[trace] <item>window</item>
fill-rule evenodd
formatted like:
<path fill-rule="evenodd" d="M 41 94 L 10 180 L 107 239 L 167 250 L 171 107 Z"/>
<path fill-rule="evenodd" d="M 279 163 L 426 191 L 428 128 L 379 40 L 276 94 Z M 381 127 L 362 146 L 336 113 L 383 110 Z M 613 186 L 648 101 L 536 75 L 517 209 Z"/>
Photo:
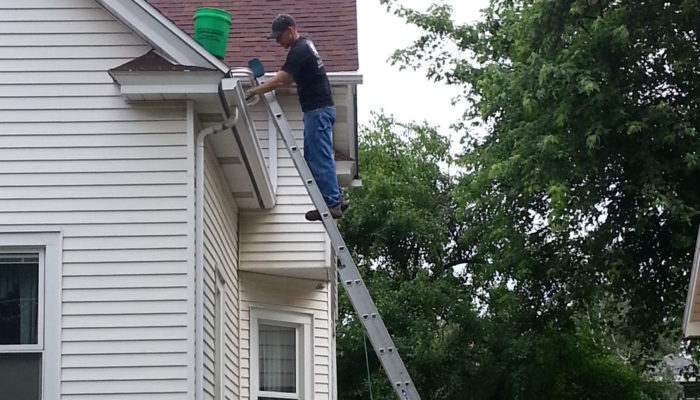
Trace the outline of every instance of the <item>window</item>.
<path fill-rule="evenodd" d="M 312 354 L 311 329 L 312 315 L 280 312 L 268 310 L 251 309 L 251 386 L 253 390 L 253 399 L 262 400 L 269 400 L 292 399 L 299 400 L 310 399 L 313 384 L 312 377 Z"/>
<path fill-rule="evenodd" d="M 259 390 L 267 392 L 290 393 L 297 393 L 297 347 L 297 329 L 293 326 L 283 326 L 264 323 L 259 323 L 258 332 Z"/>
<path fill-rule="evenodd" d="M 60 251 L 58 245 L 60 238 L 59 234 L 7 233 L 0 233 L 0 378 L 0 393 L 5 397 L 20 400 L 42 400 L 57 399 L 59 395 L 60 377 Z M 47 280 L 52 283 L 47 287 Z M 46 302 L 45 297 L 52 299 Z"/>
<path fill-rule="evenodd" d="M 41 400 L 41 354 L 43 347 L 43 336 L 37 333 L 42 330 L 41 302 L 39 298 L 41 293 L 40 270 L 42 252 L 24 252 L 0 251 L 0 346 L 4 351 L 0 358 L 0 391 L 10 398 L 33 399 Z"/>
<path fill-rule="evenodd" d="M 39 261 L 40 253 L 5 252 L 0 254 L 0 345 L 6 345 L 27 346 L 31 349 L 40 346 L 38 331 L 40 327 L 39 308 Z"/>

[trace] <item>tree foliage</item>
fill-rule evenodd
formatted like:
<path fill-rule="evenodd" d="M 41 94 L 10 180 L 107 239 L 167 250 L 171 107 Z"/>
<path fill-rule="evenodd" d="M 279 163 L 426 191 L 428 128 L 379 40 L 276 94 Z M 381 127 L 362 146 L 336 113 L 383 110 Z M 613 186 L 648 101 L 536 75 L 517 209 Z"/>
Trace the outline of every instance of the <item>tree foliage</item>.
<path fill-rule="evenodd" d="M 387 8 L 426 31 L 413 46 L 396 52 L 394 61 L 404 67 L 426 67 L 430 78 L 462 87 L 468 108 L 462 125 L 464 150 L 454 161 L 463 171 L 455 176 L 443 172 L 452 161 L 445 140 L 425 125 L 401 125 L 384 116 L 365 132 L 361 149 L 364 188 L 349 193 L 353 206 L 341 226 L 347 242 L 352 245 L 368 284 L 421 392 L 430 399 L 663 398 L 665 391 L 649 376 L 664 354 L 676 350 L 694 240 L 700 217 L 700 63 L 700 3 L 696 0 L 669 1 L 549 0 L 492 0 L 481 21 L 465 25 L 452 23 L 449 6 L 437 5 L 422 13 L 385 0 Z M 341 310 L 344 321 L 339 332 L 341 399 L 366 398 L 366 390 L 361 331 L 345 301 Z M 387 384 L 376 384 L 378 398 L 391 398 Z M 376 361 L 371 361 L 375 384 L 379 378 Z"/>
<path fill-rule="evenodd" d="M 599 306 L 594 317 L 582 317 L 570 322 L 570 330 L 553 321 L 545 322 L 529 307 L 530 301 L 504 284 L 484 289 L 463 271 L 465 253 L 455 242 L 469 229 L 456 217 L 460 210 L 453 198 L 460 186 L 447 172 L 451 163 L 447 140 L 425 125 L 397 123 L 389 117 L 379 116 L 373 126 L 364 130 L 360 147 L 360 162 L 364 166 L 363 187 L 348 193 L 352 206 L 341 223 L 341 230 L 353 253 L 367 285 L 423 397 L 431 399 L 565 399 L 574 397 L 596 399 L 639 399 L 641 394 L 659 394 L 663 388 L 648 382 L 638 369 L 606 350 L 603 334 L 592 326 L 598 323 L 595 316 L 605 314 Z M 347 298 L 341 292 L 340 311 L 341 322 L 337 334 L 340 398 L 345 400 L 369 398 L 362 330 Z M 370 378 L 374 399 L 394 399 L 394 393 L 369 348 Z"/>
<path fill-rule="evenodd" d="M 453 164 L 449 149 L 449 141 L 427 125 L 397 123 L 391 117 L 377 116 L 373 126 L 363 129 L 360 144 L 360 163 L 363 167 L 363 187 L 347 193 L 352 206 L 341 222 L 341 229 L 387 326 L 394 335 L 394 340 L 412 369 L 423 371 L 414 378 L 417 384 L 433 392 L 444 390 L 440 381 L 456 368 L 469 368 L 469 363 L 460 356 L 476 358 L 460 350 L 470 345 L 468 338 L 477 336 L 469 288 L 464 278 L 453 275 L 453 267 L 462 262 L 458 249 L 453 245 L 461 232 L 455 218 L 454 179 L 442 170 Z M 347 299 L 341 294 L 341 324 L 338 335 L 339 381 L 342 399 L 366 398 L 367 388 L 362 332 Z M 380 371 L 375 356 L 370 354 L 375 395 L 379 398 L 394 398 L 393 392 Z"/>
<path fill-rule="evenodd" d="M 609 293 L 629 311 L 619 326 L 623 334 L 651 352 L 664 334 L 677 336 L 694 239 L 700 216 L 700 107 L 700 43 L 697 30 L 700 20 L 700 3 L 696 0 L 673 1 L 545 0 L 516 1 L 492 0 L 481 22 L 460 27 L 449 20 L 449 6 L 434 6 L 424 14 L 387 2 L 391 8 L 428 32 L 413 47 L 396 53 L 395 60 L 405 65 L 427 64 L 432 78 L 464 86 L 470 116 L 486 124 L 488 135 L 466 135 L 466 151 L 458 161 L 466 170 L 455 197 L 468 228 L 458 242 L 473 253 L 470 267 L 484 286 L 511 279 L 532 308 L 561 324 L 576 310 L 587 310 L 603 292 Z M 448 41 L 462 51 L 461 56 L 440 50 Z"/>

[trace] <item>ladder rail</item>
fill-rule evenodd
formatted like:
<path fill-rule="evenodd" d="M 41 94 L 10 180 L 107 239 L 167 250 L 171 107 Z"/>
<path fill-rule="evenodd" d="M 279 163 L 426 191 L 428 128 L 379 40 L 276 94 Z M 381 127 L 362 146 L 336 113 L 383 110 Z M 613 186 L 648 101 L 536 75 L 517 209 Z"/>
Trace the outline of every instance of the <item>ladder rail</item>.
<path fill-rule="evenodd" d="M 367 289 L 347 247 L 332 217 L 319 189 L 314 180 L 293 135 L 292 130 L 273 92 L 268 92 L 262 96 L 265 105 L 288 150 L 310 196 L 314 205 L 322 216 L 322 222 L 330 238 L 334 250 L 341 264 L 338 269 L 338 275 L 341 283 L 347 293 L 353 307 L 361 322 L 398 398 L 402 400 L 420 400 L 418 393 L 378 311 Z"/>

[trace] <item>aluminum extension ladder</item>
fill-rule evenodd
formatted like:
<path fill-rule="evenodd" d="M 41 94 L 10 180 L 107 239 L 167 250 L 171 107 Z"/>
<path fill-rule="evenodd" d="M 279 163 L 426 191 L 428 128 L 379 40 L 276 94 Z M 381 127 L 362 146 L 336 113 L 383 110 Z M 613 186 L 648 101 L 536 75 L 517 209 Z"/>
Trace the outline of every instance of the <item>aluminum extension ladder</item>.
<path fill-rule="evenodd" d="M 397 396 L 401 400 L 419 400 L 420 398 L 404 364 L 368 291 L 364 284 L 360 274 L 319 190 L 307 165 L 293 135 L 291 128 L 273 92 L 268 92 L 262 97 L 268 111 L 288 150 L 314 204 L 322 216 L 322 222 L 329 236 L 334 250 L 341 264 L 338 270 L 339 279 L 345 289 L 352 304 L 388 377 Z"/>

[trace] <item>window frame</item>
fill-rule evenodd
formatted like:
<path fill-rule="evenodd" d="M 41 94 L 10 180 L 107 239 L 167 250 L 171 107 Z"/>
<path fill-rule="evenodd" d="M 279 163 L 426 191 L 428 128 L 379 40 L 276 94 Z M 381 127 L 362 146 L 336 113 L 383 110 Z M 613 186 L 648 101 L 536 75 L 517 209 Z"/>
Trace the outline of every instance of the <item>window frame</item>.
<path fill-rule="evenodd" d="M 313 343 L 313 314 L 282 311 L 251 307 L 250 312 L 250 376 L 251 400 L 256 400 L 260 397 L 295 400 L 311 400 L 314 382 L 313 373 L 314 348 Z M 261 391 L 259 387 L 259 326 L 261 324 L 296 328 L 296 337 L 297 371 L 296 393 L 292 393 Z"/>
<path fill-rule="evenodd" d="M 0 345 L 0 353 L 6 354 L 41 353 L 41 372 L 42 400 L 56 400 L 60 398 L 61 376 L 61 325 L 62 303 L 61 291 L 62 285 L 62 234 L 58 232 L 15 232 L 0 231 L 0 253 L 21 253 L 36 252 L 40 253 L 39 262 L 38 312 L 37 344 L 25 345 Z"/>

